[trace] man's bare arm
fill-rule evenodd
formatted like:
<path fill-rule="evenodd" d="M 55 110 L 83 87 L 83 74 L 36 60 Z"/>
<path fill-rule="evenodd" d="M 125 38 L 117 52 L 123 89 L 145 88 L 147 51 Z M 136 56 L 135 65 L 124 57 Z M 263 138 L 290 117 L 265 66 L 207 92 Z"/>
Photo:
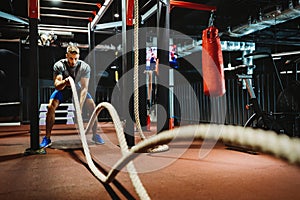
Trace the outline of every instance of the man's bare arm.
<path fill-rule="evenodd" d="M 81 112 L 87 95 L 88 90 L 89 78 L 81 78 L 80 82 L 81 84 L 80 99 L 80 104 Z"/>
<path fill-rule="evenodd" d="M 68 78 L 65 79 L 64 80 L 62 75 L 58 75 L 54 77 L 54 83 L 55 89 L 60 90 L 62 90 L 66 87 L 64 86 L 69 86 L 70 84 Z"/>

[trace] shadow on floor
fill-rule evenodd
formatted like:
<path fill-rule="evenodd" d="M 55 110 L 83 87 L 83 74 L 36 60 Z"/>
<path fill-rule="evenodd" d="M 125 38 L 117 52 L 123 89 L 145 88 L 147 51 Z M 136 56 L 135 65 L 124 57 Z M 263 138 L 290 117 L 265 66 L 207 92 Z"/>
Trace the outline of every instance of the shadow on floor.
<path fill-rule="evenodd" d="M 123 194 L 125 198 L 129 200 L 133 200 L 135 199 L 125 187 L 118 181 L 114 179 L 112 182 L 112 183 L 119 191 L 119 192 Z M 85 160 L 82 159 L 82 155 L 81 157 L 76 150 L 66 150 L 64 151 L 69 153 L 69 154 L 74 160 L 83 165 L 89 170 L 91 174 L 93 174 Z M 123 198 L 119 197 L 112 187 L 108 184 L 110 183 L 104 183 L 99 180 L 98 180 L 104 187 L 111 197 L 112 199 L 117 200 L 121 199 Z M 108 173 L 107 171 L 94 161 L 95 166 L 104 174 L 107 175 Z M 81 148 L 80 152 L 83 154 L 84 154 L 83 150 Z M 96 176 L 95 178 L 97 178 Z"/>

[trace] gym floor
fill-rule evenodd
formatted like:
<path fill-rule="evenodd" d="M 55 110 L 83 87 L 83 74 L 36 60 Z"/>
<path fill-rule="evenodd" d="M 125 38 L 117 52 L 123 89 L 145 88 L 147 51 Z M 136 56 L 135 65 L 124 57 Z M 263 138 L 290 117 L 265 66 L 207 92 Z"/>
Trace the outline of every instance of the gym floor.
<path fill-rule="evenodd" d="M 222 142 L 218 142 L 206 157 L 199 159 L 199 151 L 202 141 L 193 141 L 185 151 L 184 142 L 170 145 L 171 151 L 150 154 L 146 153 L 142 156 L 147 162 L 140 162 L 135 166 L 142 168 L 149 167 L 148 171 L 138 174 L 151 199 L 264 199 L 300 199 L 300 165 L 289 164 L 285 160 L 260 152 L 253 154 L 237 151 L 229 150 Z M 30 147 L 30 140 L 29 125 L 22 125 L 18 126 L 0 126 L 0 199 L 21 199 L 25 200 L 46 199 L 90 199 L 139 199 L 137 194 L 126 171 L 121 171 L 111 184 L 102 184 L 91 172 L 86 163 L 84 154 L 80 146 L 80 141 L 75 127 L 71 125 L 55 125 L 52 138 L 53 146 L 46 149 L 47 154 L 39 155 L 24 155 L 25 150 Z M 115 131 L 111 122 L 98 122 L 103 132 L 102 136 L 107 142 L 103 145 L 94 145 L 89 142 L 91 135 L 87 135 L 92 155 L 96 164 L 102 172 L 108 172 L 110 168 L 109 162 L 115 162 L 119 151 Z M 146 132 L 146 137 L 150 137 L 155 131 L 155 126 L 151 126 L 152 132 Z M 175 154 L 176 150 L 183 150 L 179 157 Z M 46 133 L 42 126 L 41 131 L 41 137 Z M 158 170 L 150 170 L 155 165 Z M 137 163 L 140 158 L 133 160 Z M 137 143 L 140 137 L 136 136 Z M 158 167 L 160 163 L 162 167 Z"/>

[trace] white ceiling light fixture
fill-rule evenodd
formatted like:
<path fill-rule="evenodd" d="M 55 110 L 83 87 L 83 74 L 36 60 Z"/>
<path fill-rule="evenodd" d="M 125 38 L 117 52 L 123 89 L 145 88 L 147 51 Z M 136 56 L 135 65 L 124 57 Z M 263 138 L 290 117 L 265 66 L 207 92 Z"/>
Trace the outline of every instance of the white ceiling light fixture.
<path fill-rule="evenodd" d="M 119 14 L 117 13 L 115 13 L 114 16 L 115 18 L 119 18 Z"/>
<path fill-rule="evenodd" d="M 114 16 L 115 18 L 119 18 L 120 14 L 119 16 L 119 1 L 117 0 L 115 3 L 115 9 L 114 7 L 115 12 Z"/>

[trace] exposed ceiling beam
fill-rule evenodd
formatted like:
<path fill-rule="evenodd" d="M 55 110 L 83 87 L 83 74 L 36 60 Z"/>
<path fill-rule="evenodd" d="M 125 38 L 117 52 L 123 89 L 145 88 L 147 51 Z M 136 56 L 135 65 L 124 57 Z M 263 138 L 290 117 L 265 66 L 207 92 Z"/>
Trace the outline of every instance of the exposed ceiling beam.
<path fill-rule="evenodd" d="M 28 25 L 30 24 L 26 21 L 20 18 L 10 14 L 0 11 L 0 17 L 13 21 L 24 24 Z"/>
<path fill-rule="evenodd" d="M 246 24 L 233 29 L 234 30 L 229 30 L 224 34 L 227 34 L 232 37 L 242 37 L 253 33 L 270 27 L 273 26 L 286 22 L 297 18 L 300 17 L 300 6 L 296 6 L 298 7 L 287 9 L 281 12 L 274 11 L 266 14 L 261 20 L 254 23 Z"/>
<path fill-rule="evenodd" d="M 58 2 L 72 4 L 88 5 L 92 5 L 90 6 L 96 5 L 96 3 L 85 2 L 79 1 L 72 1 L 60 0 L 56 0 L 57 3 Z M 42 0 L 44 1 L 53 2 L 51 3 L 56 2 L 52 0 L 51 0 Z"/>
<path fill-rule="evenodd" d="M 69 9 L 54 7 L 40 7 L 41 10 L 49 10 L 58 11 L 56 10 L 70 12 L 85 13 L 93 14 L 95 13 L 96 15 L 96 11 L 85 10 L 75 9 Z"/>
<path fill-rule="evenodd" d="M 88 33 L 88 29 L 87 27 L 71 26 L 57 25 L 39 24 L 38 27 L 39 31 L 52 32 L 56 33 L 57 32 L 64 32 L 81 33 Z M 113 32 L 111 31 L 101 31 L 97 30 L 94 32 L 104 34 L 113 34 Z"/>
<path fill-rule="evenodd" d="M 94 30 L 95 27 L 98 23 L 102 17 L 109 7 L 113 1 L 114 0 L 105 0 L 105 1 L 98 12 L 97 15 L 96 15 L 91 23 L 91 30 Z"/>
<path fill-rule="evenodd" d="M 82 17 L 67 15 L 52 14 L 39 14 L 44 17 L 48 17 L 63 18 L 74 19 L 83 20 L 87 20 L 87 22 L 89 21 L 89 17 Z"/>
<path fill-rule="evenodd" d="M 39 23 L 38 28 L 41 32 L 42 30 L 47 31 L 51 31 L 56 32 L 54 31 L 69 32 L 86 33 L 88 32 L 87 28 L 75 26 L 64 26 L 52 25 L 40 24 Z"/>
<path fill-rule="evenodd" d="M 170 3 L 170 7 L 171 9 L 175 7 L 185 8 L 189 9 L 205 11 L 216 11 L 217 8 L 215 6 L 211 6 L 203 4 L 195 3 L 180 1 L 171 0 Z M 143 23 L 148 19 L 154 14 L 157 12 L 157 5 L 154 5 L 153 7 L 148 10 L 145 14 L 141 15 L 141 23 Z M 165 4 L 167 3 L 163 1 L 164 5 Z"/>
<path fill-rule="evenodd" d="M 157 12 L 157 5 L 154 5 L 153 7 L 148 10 L 145 14 L 141 15 L 141 22 L 142 24 L 154 14 Z"/>
<path fill-rule="evenodd" d="M 203 4 L 187 2 L 174 0 L 170 0 L 170 5 L 171 9 L 174 7 L 188 8 L 189 9 L 205 11 L 215 11 L 218 9 L 214 6 L 211 6 Z"/>
<path fill-rule="evenodd" d="M 94 29 L 97 30 L 101 30 L 110 28 L 121 27 L 122 25 L 122 21 L 117 21 L 119 22 L 112 22 L 100 24 L 97 24 Z"/>

